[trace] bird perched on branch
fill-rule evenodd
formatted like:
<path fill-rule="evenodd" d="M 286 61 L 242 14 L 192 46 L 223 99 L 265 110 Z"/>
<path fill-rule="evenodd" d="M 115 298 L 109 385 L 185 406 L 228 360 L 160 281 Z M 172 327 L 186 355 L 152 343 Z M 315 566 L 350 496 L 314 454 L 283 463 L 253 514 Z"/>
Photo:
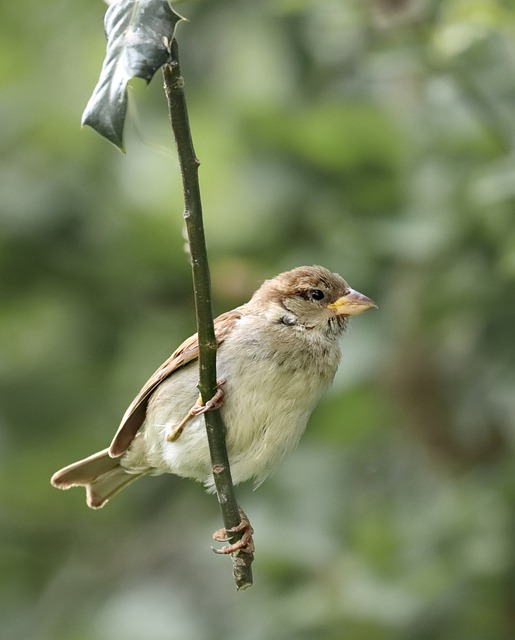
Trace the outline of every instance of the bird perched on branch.
<path fill-rule="evenodd" d="M 226 428 L 226 438 L 232 476 L 234 484 L 252 479 L 258 486 L 274 471 L 281 460 L 297 443 L 315 406 L 333 379 L 340 361 L 339 340 L 350 318 L 376 306 L 369 298 L 351 288 L 344 279 L 319 265 L 294 268 L 264 282 L 247 303 L 216 318 L 214 325 L 218 343 L 217 372 L 220 384 L 216 399 L 204 407 L 197 402 L 198 364 L 198 343 L 196 334 L 187 339 L 151 377 L 128 408 L 109 448 L 70 465 L 55 473 L 51 481 L 54 486 L 65 490 L 76 485 L 86 487 L 88 507 L 99 508 L 124 487 L 141 476 L 171 473 L 200 481 L 213 491 L 213 477 L 204 420 L 200 413 L 219 405 Z"/>

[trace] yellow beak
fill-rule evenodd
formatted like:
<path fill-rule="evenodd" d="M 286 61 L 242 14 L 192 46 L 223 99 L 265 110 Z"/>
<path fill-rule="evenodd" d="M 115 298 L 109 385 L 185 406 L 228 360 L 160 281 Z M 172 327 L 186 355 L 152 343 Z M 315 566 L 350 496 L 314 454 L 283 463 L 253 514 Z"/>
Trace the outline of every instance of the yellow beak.
<path fill-rule="evenodd" d="M 377 308 L 375 304 L 371 299 L 357 291 L 349 288 L 349 292 L 345 295 L 339 298 L 334 302 L 328 305 L 328 309 L 335 311 L 337 315 L 345 315 L 352 316 L 361 314 L 373 308 Z"/>

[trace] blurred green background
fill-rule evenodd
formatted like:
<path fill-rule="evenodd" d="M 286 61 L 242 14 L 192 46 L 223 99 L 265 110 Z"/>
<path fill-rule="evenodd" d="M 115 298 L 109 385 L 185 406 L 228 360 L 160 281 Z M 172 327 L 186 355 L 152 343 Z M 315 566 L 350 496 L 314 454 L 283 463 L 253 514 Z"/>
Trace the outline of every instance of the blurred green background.
<path fill-rule="evenodd" d="M 216 313 L 244 302 L 262 280 L 297 265 L 320 263 L 344 275 L 354 287 L 375 299 L 381 309 L 355 320 L 345 341 L 343 363 L 332 388 L 313 416 L 299 448 L 258 492 L 241 486 L 237 493 L 256 529 L 255 587 L 236 594 L 229 561 L 210 552 L 210 535 L 220 524 L 217 502 L 195 483 L 171 477 L 141 479 L 98 513 L 87 509 L 81 489 L 62 493 L 50 488 L 49 477 L 60 467 L 108 445 L 127 404 L 154 369 L 194 328 L 189 262 L 184 251 L 180 179 L 159 73 L 148 89 L 134 81 L 126 133 L 126 157 L 89 129 L 80 130 L 80 117 L 98 77 L 105 47 L 102 2 L 5 0 L 0 5 L 0 274 L 0 522 L 0 637 L 12 640 L 219 640 L 509 640 L 515 635 L 515 4 L 499 0 L 198 0 L 174 5 L 190 22 L 179 25 L 179 42 L 202 185 Z"/>

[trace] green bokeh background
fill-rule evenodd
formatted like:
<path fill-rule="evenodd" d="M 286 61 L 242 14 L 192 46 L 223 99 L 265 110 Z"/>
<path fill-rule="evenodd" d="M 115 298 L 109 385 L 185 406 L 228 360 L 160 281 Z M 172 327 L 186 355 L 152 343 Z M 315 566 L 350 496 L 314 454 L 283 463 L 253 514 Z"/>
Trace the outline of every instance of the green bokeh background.
<path fill-rule="evenodd" d="M 189 268 L 184 246 L 179 172 L 159 74 L 149 87 L 133 82 L 124 156 L 89 129 L 80 130 L 80 116 L 97 79 L 104 53 L 103 2 L 4 0 L 0 5 L 0 477 L 0 637 L 12 640 L 183 640 L 511 640 L 515 635 L 515 4 L 498 0 L 198 0 L 174 5 L 188 20 L 178 31 L 195 145 L 202 164 L 201 177 L 216 313 L 245 301 L 261 280 L 301 264 L 325 264 L 375 300 L 381 309 L 353 321 L 336 382 L 314 414 L 299 448 L 258 492 L 242 486 L 237 493 L 256 529 L 255 587 L 236 594 L 228 561 L 210 552 L 210 533 L 220 525 L 217 501 L 192 482 L 171 477 L 143 478 L 98 513 L 86 508 L 82 491 L 56 492 L 48 482 L 55 469 L 107 445 L 125 408 L 146 378 L 195 327 Z"/>

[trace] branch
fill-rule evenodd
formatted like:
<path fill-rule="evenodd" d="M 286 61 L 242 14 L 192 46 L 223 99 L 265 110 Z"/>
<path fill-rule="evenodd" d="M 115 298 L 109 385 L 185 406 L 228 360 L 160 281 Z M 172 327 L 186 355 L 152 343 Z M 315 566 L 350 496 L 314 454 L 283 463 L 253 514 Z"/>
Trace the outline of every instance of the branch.
<path fill-rule="evenodd" d="M 180 71 L 177 41 L 173 37 L 170 48 L 170 62 L 163 67 L 164 85 L 172 127 L 177 147 L 183 185 L 184 201 L 184 215 L 188 236 L 191 256 L 199 348 L 199 390 L 204 403 L 211 399 L 217 391 L 216 362 L 217 343 L 213 323 L 211 299 L 210 277 L 202 214 L 202 208 L 198 174 L 199 161 L 196 157 L 191 136 L 186 102 L 183 88 L 184 82 Z M 225 428 L 219 410 L 205 412 L 205 419 L 215 485 L 225 528 L 229 530 L 239 525 L 241 518 L 234 492 L 225 440 Z M 252 585 L 252 554 L 238 552 L 232 555 L 234 577 L 238 590 Z M 233 534 L 228 542 L 233 543 L 241 538 L 241 533 Z"/>

